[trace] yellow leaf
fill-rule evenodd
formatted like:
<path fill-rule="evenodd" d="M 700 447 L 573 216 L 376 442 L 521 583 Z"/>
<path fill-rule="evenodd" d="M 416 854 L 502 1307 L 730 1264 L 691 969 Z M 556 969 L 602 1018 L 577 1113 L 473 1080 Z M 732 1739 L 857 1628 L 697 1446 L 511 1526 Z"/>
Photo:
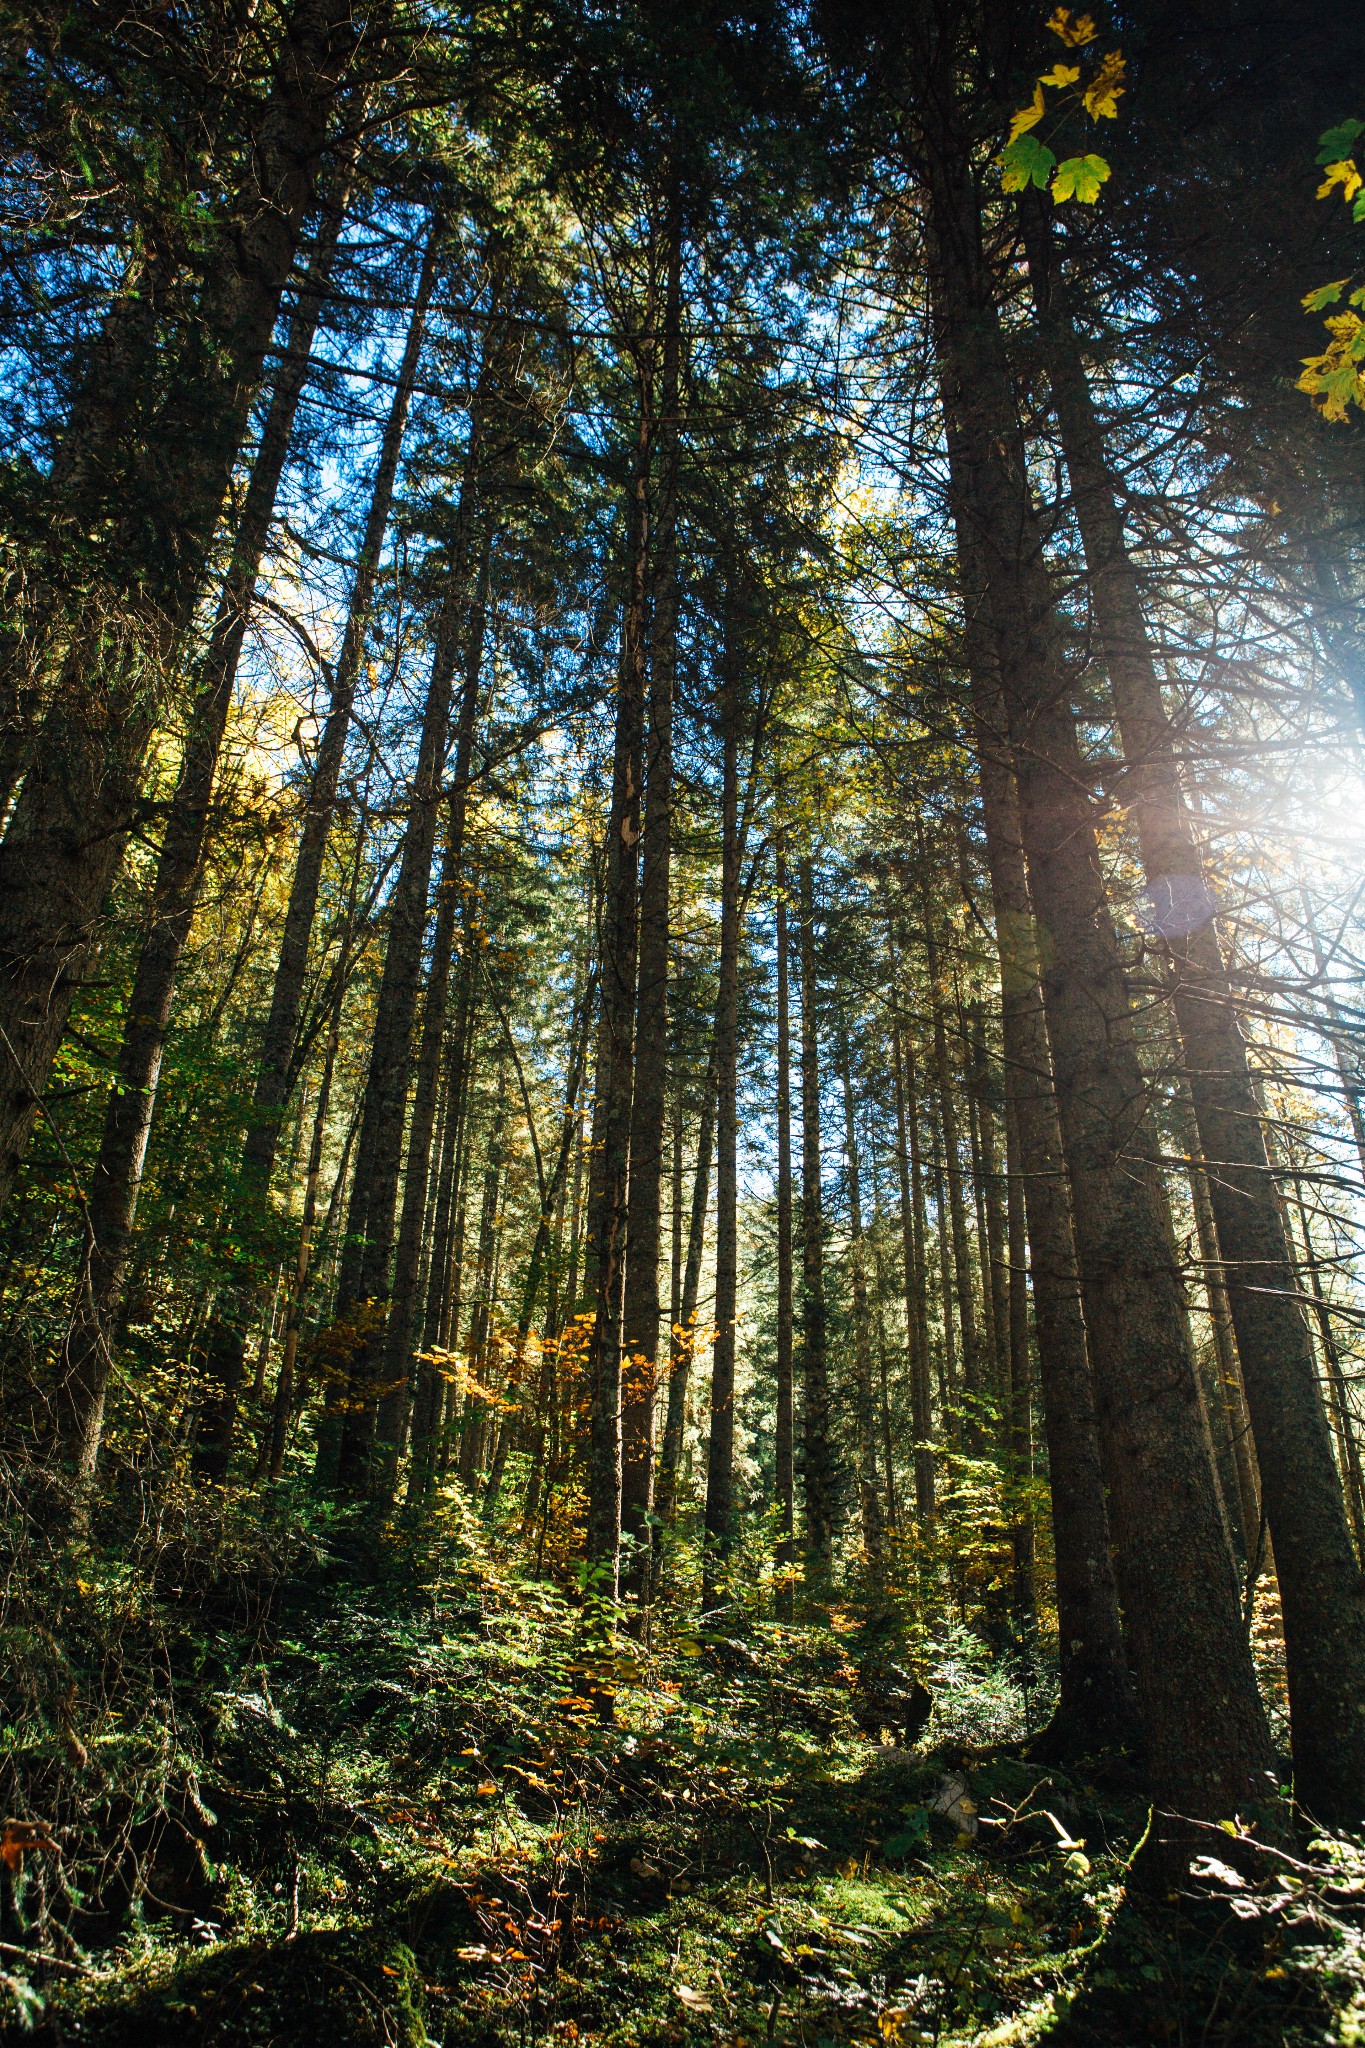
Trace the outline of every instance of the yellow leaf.
<path fill-rule="evenodd" d="M 1362 186 L 1362 177 L 1353 159 L 1344 159 L 1327 165 L 1324 179 L 1315 196 L 1321 199 L 1329 196 L 1336 185 L 1340 184 L 1343 188 L 1343 198 L 1346 203 L 1350 203 Z"/>
<path fill-rule="evenodd" d="M 1029 105 L 1016 111 L 1013 117 L 1009 139 L 1011 144 L 1022 134 L 1036 125 L 1043 117 L 1046 110 L 1041 82 L 1035 89 L 1034 97 Z"/>
<path fill-rule="evenodd" d="M 1050 72 L 1043 74 L 1038 82 L 1040 86 L 1050 85 L 1064 87 L 1075 83 L 1081 76 L 1080 67 L 1065 65 L 1059 61 Z"/>
<path fill-rule="evenodd" d="M 1126 90 L 1123 81 L 1127 64 L 1120 51 L 1105 53 L 1095 77 L 1083 95 L 1083 103 L 1093 119 L 1117 117 L 1117 98 Z"/>
<path fill-rule="evenodd" d="M 1080 47 L 1092 41 L 1098 32 L 1092 17 L 1088 12 L 1073 19 L 1070 10 L 1059 6 L 1045 25 L 1069 47 Z"/>

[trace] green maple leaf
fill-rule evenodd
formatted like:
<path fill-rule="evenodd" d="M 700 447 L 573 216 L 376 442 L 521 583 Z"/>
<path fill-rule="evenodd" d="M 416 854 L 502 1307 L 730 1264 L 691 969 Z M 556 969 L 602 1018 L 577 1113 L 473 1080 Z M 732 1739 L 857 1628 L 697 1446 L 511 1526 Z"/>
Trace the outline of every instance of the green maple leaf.
<path fill-rule="evenodd" d="M 1084 203 L 1093 203 L 1098 197 L 1102 185 L 1112 175 L 1107 161 L 1094 153 L 1065 160 L 1059 164 L 1051 186 L 1054 202 L 1059 204 L 1073 197 Z"/>
<path fill-rule="evenodd" d="M 1365 131 L 1365 120 L 1350 119 L 1323 133 L 1316 161 L 1320 166 L 1327 166 L 1350 156 L 1356 139 Z"/>
<path fill-rule="evenodd" d="M 1040 189 L 1046 189 L 1050 175 L 1057 162 L 1055 154 L 1032 133 L 1023 133 L 1003 150 L 998 160 L 1003 172 L 1002 185 L 1005 192 L 1023 191 L 1031 184 Z"/>

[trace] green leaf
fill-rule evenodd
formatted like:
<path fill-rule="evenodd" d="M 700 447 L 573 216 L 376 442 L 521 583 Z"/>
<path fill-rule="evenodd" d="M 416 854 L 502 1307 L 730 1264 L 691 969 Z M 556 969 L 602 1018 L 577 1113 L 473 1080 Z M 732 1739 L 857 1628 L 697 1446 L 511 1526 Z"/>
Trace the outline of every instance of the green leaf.
<path fill-rule="evenodd" d="M 1365 191 L 1354 200 L 1352 210 L 1353 220 L 1358 223 L 1365 223 Z"/>
<path fill-rule="evenodd" d="M 894 1859 L 907 1855 L 926 1842 L 929 1836 L 929 1811 L 922 1806 L 907 1809 L 907 1825 L 887 1839 L 882 1846 L 882 1856 Z"/>
<path fill-rule="evenodd" d="M 1340 298 L 1348 280 L 1344 278 L 1324 285 L 1304 296 L 1302 303 L 1306 312 L 1320 312 L 1328 306 L 1337 302 Z"/>
<path fill-rule="evenodd" d="M 998 160 L 1003 172 L 1002 185 L 1006 192 L 1024 191 L 1031 184 L 1040 189 L 1046 189 L 1050 175 L 1057 162 L 1055 154 L 1032 133 L 1024 133 L 1003 150 Z"/>
<path fill-rule="evenodd" d="M 1316 161 L 1319 166 L 1326 166 L 1349 156 L 1356 140 L 1365 130 L 1365 120 L 1350 119 L 1322 134 Z"/>
<path fill-rule="evenodd" d="M 1110 168 L 1106 160 L 1094 154 L 1064 160 L 1058 167 L 1051 186 L 1054 202 L 1059 204 L 1073 197 L 1086 204 L 1092 203 L 1098 198 L 1101 187 L 1111 176 Z"/>

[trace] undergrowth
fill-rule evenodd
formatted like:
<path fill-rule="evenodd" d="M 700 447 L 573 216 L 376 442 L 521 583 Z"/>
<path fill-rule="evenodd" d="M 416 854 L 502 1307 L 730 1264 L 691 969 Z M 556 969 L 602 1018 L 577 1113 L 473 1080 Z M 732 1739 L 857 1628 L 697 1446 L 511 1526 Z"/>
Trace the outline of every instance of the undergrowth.
<path fill-rule="evenodd" d="M 1344 2044 L 1365 2041 L 1365 1978 L 1358 1913 L 1365 1861 L 1349 1841 L 1253 1854 L 1215 1830 L 1184 1897 L 1138 1895 L 1127 1866 L 1148 1819 L 1137 1778 L 1122 1758 L 1046 1772 L 1021 1754 L 1042 1681 L 995 1657 L 963 1626 L 893 1645 L 930 1679 L 935 1711 L 915 1750 L 868 1726 L 866 1674 L 888 1658 L 888 1612 L 853 1599 L 818 1628 L 733 1614 L 675 1619 L 649 1642 L 595 1640 L 572 1593 L 526 1575 L 517 1553 L 452 1498 L 433 1516 L 381 1525 L 292 1497 L 143 1495 L 127 1480 L 86 1532 L 14 1495 L 8 1516 L 0 1959 L 7 2042 L 153 2048 L 178 2042 L 501 2047 L 542 2042 L 674 2048 L 674 2044 L 1033 2043 Z"/>

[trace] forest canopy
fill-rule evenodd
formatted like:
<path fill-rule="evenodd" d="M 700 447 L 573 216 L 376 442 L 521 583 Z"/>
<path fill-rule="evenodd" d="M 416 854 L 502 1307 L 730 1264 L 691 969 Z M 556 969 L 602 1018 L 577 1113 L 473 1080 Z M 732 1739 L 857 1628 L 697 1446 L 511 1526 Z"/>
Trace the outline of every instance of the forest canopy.
<path fill-rule="evenodd" d="M 1365 902 L 1365 49 L 1355 20 L 1223 0 L 1045 9 L 1034 0 L 438 3 L 434 0 L 93 0 L 7 9 L 0 51 L 0 1656 L 0 1986 L 15 2041 L 366 2043 L 1352 2042 L 1365 2037 Z"/>

